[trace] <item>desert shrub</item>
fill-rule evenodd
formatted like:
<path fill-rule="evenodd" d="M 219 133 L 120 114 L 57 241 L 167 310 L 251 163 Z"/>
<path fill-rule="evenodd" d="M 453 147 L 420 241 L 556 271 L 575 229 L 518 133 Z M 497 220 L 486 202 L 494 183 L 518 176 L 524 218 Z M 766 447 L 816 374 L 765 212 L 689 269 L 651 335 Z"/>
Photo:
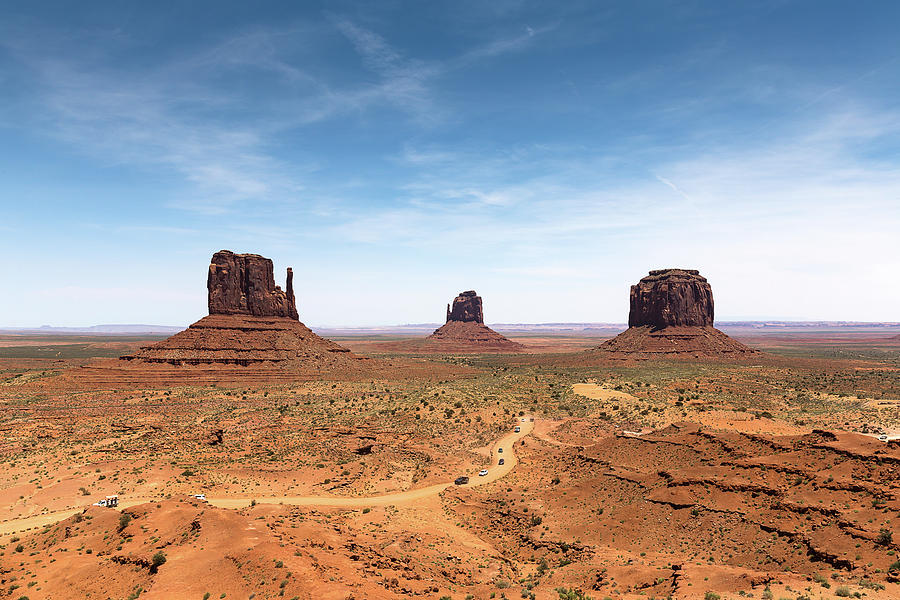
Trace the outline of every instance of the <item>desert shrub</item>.
<path fill-rule="evenodd" d="M 586 595 L 582 590 L 578 589 L 564 588 L 561 587 L 556 589 L 559 596 L 559 600 L 591 600 L 591 597 Z"/>
<path fill-rule="evenodd" d="M 882 590 L 885 586 L 881 584 L 864 578 L 859 580 L 858 585 L 866 589 L 878 590 Z"/>
<path fill-rule="evenodd" d="M 153 555 L 151 559 L 150 573 L 156 573 L 159 567 L 166 563 L 167 559 L 163 552 L 158 552 Z"/>
<path fill-rule="evenodd" d="M 879 545 L 889 545 L 892 541 L 892 532 L 886 528 L 882 528 L 877 536 L 876 541 Z"/>
<path fill-rule="evenodd" d="M 135 588 L 133 592 L 126 597 L 126 600 L 137 600 L 140 596 L 143 591 L 142 587 L 139 586 Z"/>
<path fill-rule="evenodd" d="M 839 597 L 849 597 L 851 596 L 851 592 L 848 587 L 844 586 L 841 586 L 836 589 L 835 594 Z"/>
<path fill-rule="evenodd" d="M 709 591 L 705 593 L 704 600 L 720 600 L 720 595 L 710 591 Z"/>
<path fill-rule="evenodd" d="M 132 519 L 132 515 L 128 513 L 123 512 L 119 517 L 118 530 L 120 532 L 124 530 L 130 523 Z"/>

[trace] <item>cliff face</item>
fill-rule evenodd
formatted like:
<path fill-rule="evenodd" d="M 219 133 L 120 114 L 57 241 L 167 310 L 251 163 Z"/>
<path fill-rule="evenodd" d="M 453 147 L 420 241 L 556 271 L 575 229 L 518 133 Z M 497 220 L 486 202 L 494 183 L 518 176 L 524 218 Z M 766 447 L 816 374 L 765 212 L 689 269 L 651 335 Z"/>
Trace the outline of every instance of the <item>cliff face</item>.
<path fill-rule="evenodd" d="M 452 306 L 448 305 L 446 322 L 456 321 L 457 322 L 467 322 L 484 323 L 482 298 L 477 295 L 475 291 L 471 290 L 462 292 L 453 300 Z"/>
<path fill-rule="evenodd" d="M 233 314 L 272 317 L 286 317 L 299 320 L 292 283 L 293 276 L 291 267 L 287 269 L 286 290 L 282 290 L 274 281 L 272 260 L 256 254 L 236 254 L 230 251 L 222 250 L 214 254 L 209 268 L 207 284 L 209 314 Z"/>
<path fill-rule="evenodd" d="M 713 327 L 714 317 L 714 307 L 711 286 L 697 270 L 685 269 L 661 269 L 652 271 L 631 288 L 630 296 L 629 329 L 600 345 L 597 349 L 611 356 L 626 357 L 664 355 L 722 356 L 736 356 L 756 353 L 756 351 L 733 339 Z"/>
<path fill-rule="evenodd" d="M 701 276 L 697 270 L 662 269 L 652 271 L 637 284 L 631 287 L 630 298 L 629 327 L 649 326 L 654 329 L 661 329 L 672 326 L 689 326 L 712 327 L 714 318 L 714 307 L 711 287 L 705 278 Z"/>

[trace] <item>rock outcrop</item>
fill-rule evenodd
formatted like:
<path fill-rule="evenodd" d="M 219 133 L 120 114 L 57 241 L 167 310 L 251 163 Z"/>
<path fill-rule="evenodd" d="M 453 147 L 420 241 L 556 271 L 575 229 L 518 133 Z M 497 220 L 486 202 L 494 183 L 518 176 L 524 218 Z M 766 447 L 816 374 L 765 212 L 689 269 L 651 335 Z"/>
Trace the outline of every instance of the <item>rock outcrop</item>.
<path fill-rule="evenodd" d="M 354 355 L 350 351 L 334 342 L 317 335 L 299 321 L 293 287 L 292 270 L 288 267 L 285 291 L 274 283 L 272 260 L 256 254 L 238 254 L 224 250 L 215 253 L 209 266 L 207 279 L 209 315 L 192 324 L 185 330 L 127 356 L 122 356 L 122 360 L 141 365 L 168 365 L 180 367 L 245 367 L 277 368 L 295 372 L 320 372 L 326 370 L 354 370 L 356 364 L 367 359 Z"/>
<path fill-rule="evenodd" d="M 448 303 L 447 310 L 446 322 L 454 321 L 461 322 L 469 322 L 484 323 L 482 298 L 473 290 L 461 292 L 453 301 L 452 306 Z"/>
<path fill-rule="evenodd" d="M 687 326 L 712 327 L 714 319 L 714 307 L 711 287 L 705 278 L 697 270 L 661 269 L 652 271 L 637 284 L 631 287 L 630 298 L 629 327 L 649 326 L 656 329 L 660 329 L 671 326 Z"/>
<path fill-rule="evenodd" d="M 523 349 L 523 345 L 512 341 L 484 325 L 482 298 L 473 290 L 460 293 L 447 308 L 447 322 L 422 342 L 416 349 L 428 352 L 470 353 L 479 352 L 517 352 Z"/>
<path fill-rule="evenodd" d="M 700 356 L 717 356 L 751 354 L 757 352 L 714 328 L 714 303 L 710 283 L 695 269 L 661 269 L 652 271 L 630 289 L 629 329 L 604 343 L 595 350 L 617 356 L 689 355 Z"/>
<path fill-rule="evenodd" d="M 269 317 L 285 317 L 299 320 L 293 289 L 293 274 L 291 268 L 287 268 L 286 291 L 275 285 L 272 260 L 256 254 L 236 254 L 227 250 L 221 250 L 213 255 L 209 269 L 207 281 L 209 314 L 238 314 Z"/>

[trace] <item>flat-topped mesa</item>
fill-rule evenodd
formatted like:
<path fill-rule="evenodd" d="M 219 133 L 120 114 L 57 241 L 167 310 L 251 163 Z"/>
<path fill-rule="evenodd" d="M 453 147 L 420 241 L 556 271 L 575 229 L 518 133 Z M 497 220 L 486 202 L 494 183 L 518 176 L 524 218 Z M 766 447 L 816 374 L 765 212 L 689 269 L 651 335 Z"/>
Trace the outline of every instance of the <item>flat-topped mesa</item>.
<path fill-rule="evenodd" d="M 697 270 L 675 269 L 661 269 L 651 271 L 635 285 L 631 286 L 630 299 L 629 328 L 615 337 L 604 342 L 596 350 L 606 353 L 611 357 L 643 357 L 671 355 L 718 357 L 754 354 L 758 352 L 731 338 L 713 327 L 714 310 L 711 286 Z"/>
<path fill-rule="evenodd" d="M 661 329 L 671 326 L 687 326 L 712 327 L 714 318 L 714 305 L 711 287 L 705 278 L 695 269 L 660 269 L 650 271 L 648 276 L 641 279 L 639 283 L 631 287 L 630 298 L 629 327 L 649 326 L 654 329 Z"/>
<path fill-rule="evenodd" d="M 460 293 L 453 301 L 452 306 L 448 303 L 446 322 L 456 321 L 457 322 L 469 322 L 484 323 L 482 298 L 476 294 L 475 290 L 468 290 Z"/>
<path fill-rule="evenodd" d="M 236 254 L 227 250 L 221 250 L 213 255 L 208 274 L 208 302 L 209 314 L 238 314 L 269 317 L 284 317 L 299 320 L 292 283 L 293 275 L 291 267 L 287 269 L 286 290 L 282 290 L 280 286 L 275 285 L 272 260 L 256 254 Z"/>

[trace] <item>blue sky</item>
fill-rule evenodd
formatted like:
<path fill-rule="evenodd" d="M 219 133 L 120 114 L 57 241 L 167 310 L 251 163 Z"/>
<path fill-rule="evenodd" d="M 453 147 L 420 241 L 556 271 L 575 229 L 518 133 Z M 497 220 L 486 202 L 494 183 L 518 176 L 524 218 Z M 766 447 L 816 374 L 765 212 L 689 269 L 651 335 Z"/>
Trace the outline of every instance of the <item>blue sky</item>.
<path fill-rule="evenodd" d="M 441 321 L 445 304 L 460 290 L 475 289 L 484 296 L 487 322 L 625 321 L 629 286 L 654 267 L 697 267 L 713 284 L 719 319 L 759 318 L 900 321 L 900 36 L 900 3 L 807 1 L 711 2 L 153 2 L 9 2 L 0 5 L 0 239 L 5 260 L 0 326 L 130 323 L 185 324 L 205 315 L 205 273 L 211 253 L 223 248 L 272 256 L 281 279 L 286 266 L 294 266 L 301 319 L 310 325 L 369 325 Z"/>

